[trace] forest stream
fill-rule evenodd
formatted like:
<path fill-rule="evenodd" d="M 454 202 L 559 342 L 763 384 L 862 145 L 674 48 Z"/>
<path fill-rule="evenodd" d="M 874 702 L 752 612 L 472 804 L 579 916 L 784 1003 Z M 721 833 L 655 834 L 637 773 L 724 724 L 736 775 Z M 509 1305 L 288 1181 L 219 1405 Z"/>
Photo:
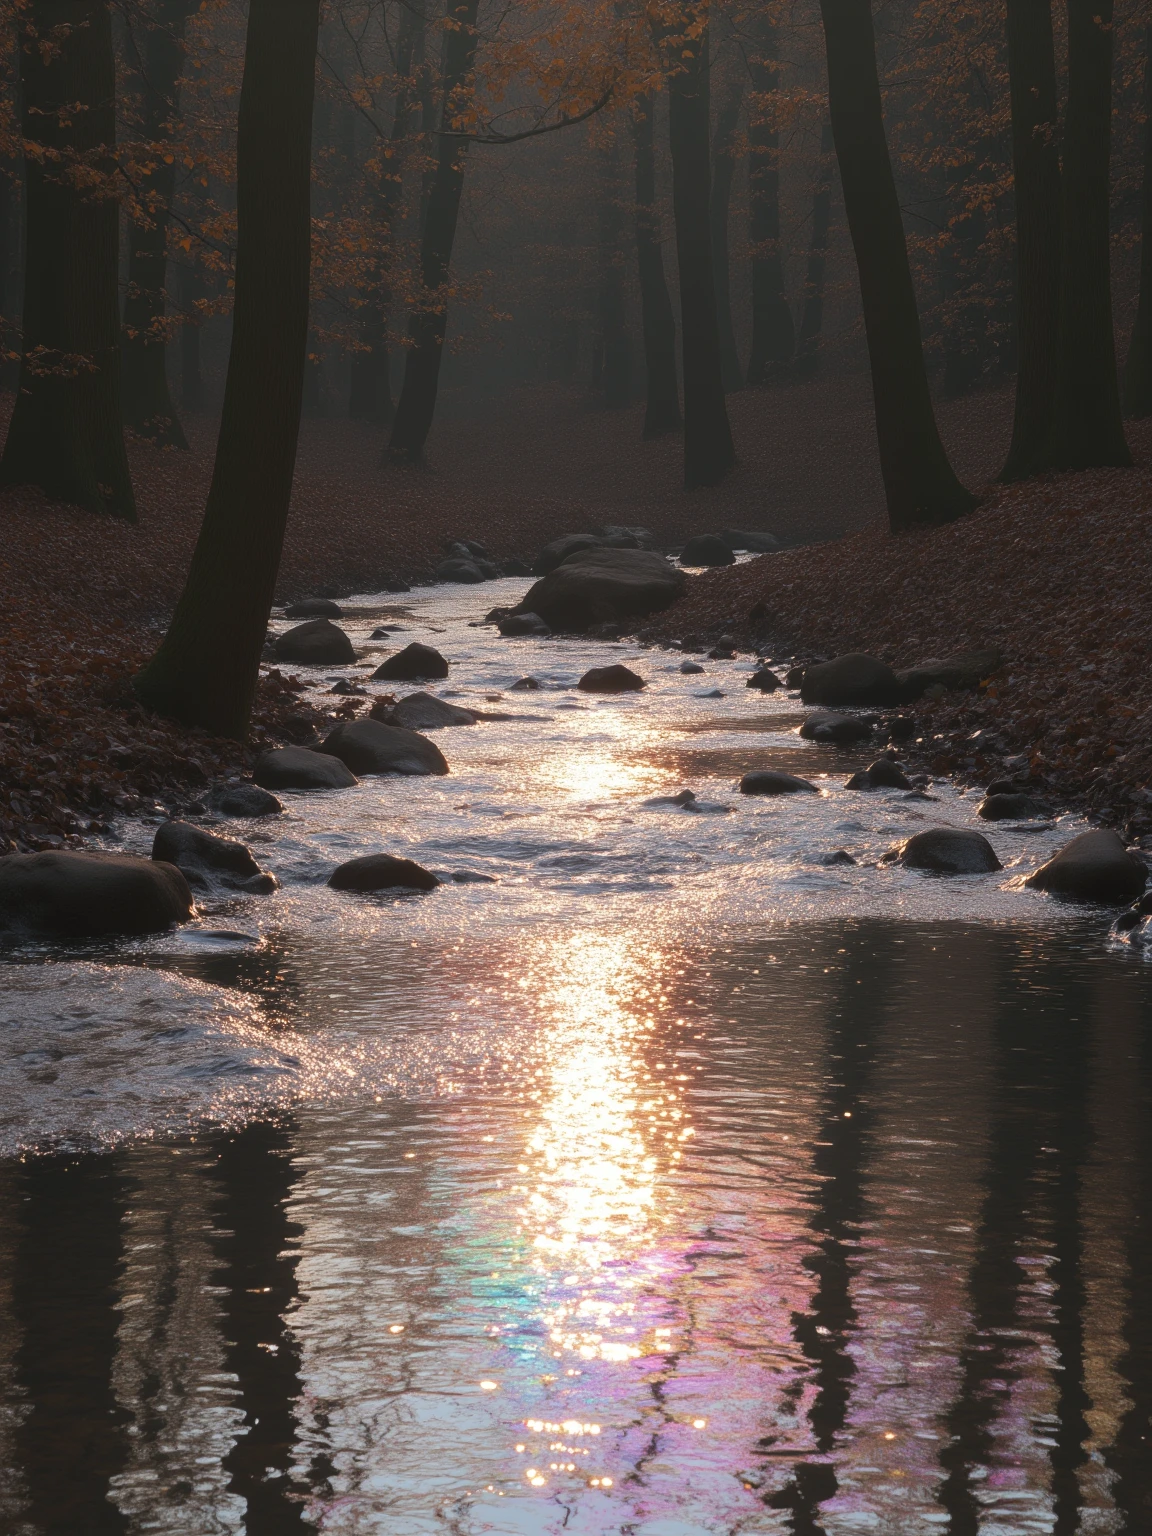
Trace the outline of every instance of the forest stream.
<path fill-rule="evenodd" d="M 478 622 L 492 605 L 520 599 L 522 580 L 344 600 L 358 666 L 313 669 L 316 699 L 412 640 L 448 656 L 451 677 L 428 691 L 509 718 L 436 731 L 450 776 L 369 778 L 343 792 L 285 794 L 282 817 L 204 823 L 246 842 L 283 884 L 275 894 L 206 903 L 188 928 L 141 941 L 7 947 L 0 996 L 0 1530 L 19 1536 L 328 1532 L 346 1536 L 672 1536 L 1146 1533 L 1152 1526 L 1152 1325 L 1152 992 L 1148 953 L 1110 938 L 1110 912 L 1058 904 L 1021 882 L 1084 823 L 980 824 L 974 794 L 934 781 L 930 801 L 842 787 L 871 754 L 802 742 L 798 699 L 747 689 L 751 659 L 702 660 L 703 674 L 682 675 L 678 653 L 626 643 L 503 638 Z M 939 877 L 878 862 L 891 846 L 934 824 L 981 828 L 1005 867 L 993 875 Z M 413 859 L 445 878 L 434 892 L 365 896 L 327 888 L 335 864 L 381 850 Z M 596 698 L 573 687 L 586 668 L 624 661 L 648 681 L 644 692 Z M 741 797 L 739 775 L 765 766 L 805 775 L 820 795 Z M 126 821 L 107 845 L 148 853 L 156 822 Z M 690 787 L 701 809 L 644 804 Z"/>

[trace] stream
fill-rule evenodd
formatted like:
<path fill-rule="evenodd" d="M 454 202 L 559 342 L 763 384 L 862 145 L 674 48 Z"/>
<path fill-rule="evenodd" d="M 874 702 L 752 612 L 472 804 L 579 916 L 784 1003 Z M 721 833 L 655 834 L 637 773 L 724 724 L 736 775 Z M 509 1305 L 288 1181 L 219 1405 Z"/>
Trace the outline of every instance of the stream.
<path fill-rule="evenodd" d="M 439 696 L 515 718 L 435 731 L 450 776 L 368 778 L 345 792 L 283 794 L 283 817 L 203 824 L 244 841 L 283 884 L 275 895 L 206 902 L 187 929 L 139 941 L 8 946 L 0 965 L 0 1531 L 19 1536 L 329 1532 L 345 1536 L 657 1536 L 1133 1533 L 1152 1530 L 1152 974 L 1146 954 L 1109 939 L 1110 913 L 1056 903 L 1021 882 L 1084 823 L 981 824 L 977 796 L 934 781 L 930 801 L 842 787 L 876 753 L 802 742 L 798 699 L 749 691 L 750 657 L 682 675 L 678 653 L 626 643 L 502 638 L 479 622 L 490 607 L 519 600 L 523 581 L 343 600 L 358 666 L 299 670 L 321 699 L 339 676 L 365 681 L 383 655 L 413 640 L 437 646 L 452 664 Z M 984 830 L 1005 866 L 997 875 L 941 878 L 877 862 L 896 842 L 941 823 Z M 336 864 L 375 851 L 416 859 L 447 881 L 430 894 L 351 895 L 324 884 Z M 742 798 L 736 780 L 761 766 L 805 775 L 820 795 Z M 583 671 L 622 661 L 648 680 L 640 694 L 597 697 L 574 690 Z M 121 823 L 106 846 L 147 854 L 157 821 Z M 643 802 L 693 788 L 703 812 Z"/>

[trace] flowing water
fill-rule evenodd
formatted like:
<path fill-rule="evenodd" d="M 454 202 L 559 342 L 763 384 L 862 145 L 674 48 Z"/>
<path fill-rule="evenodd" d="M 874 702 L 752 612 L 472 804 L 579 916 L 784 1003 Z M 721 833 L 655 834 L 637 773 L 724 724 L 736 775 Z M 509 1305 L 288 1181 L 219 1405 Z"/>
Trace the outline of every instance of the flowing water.
<path fill-rule="evenodd" d="M 437 732 L 449 778 L 364 780 L 355 790 L 288 797 L 276 821 L 224 825 L 284 883 L 274 896 L 212 903 L 181 933 L 119 944 L 9 948 L 0 993 L 0 1529 L 19 1534 L 385 1532 L 386 1536 L 728 1536 L 728 1533 L 1133 1533 L 1152 1531 L 1152 975 L 1143 955 L 1108 941 L 1108 915 L 1059 906 L 1020 887 L 1023 876 L 1079 827 L 1072 817 L 1051 828 L 994 826 L 1000 876 L 936 879 L 876 861 L 888 847 L 927 824 L 975 825 L 975 799 L 932 785 L 935 803 L 842 789 L 859 758 L 799 740 L 799 705 L 745 689 L 747 661 L 685 677 L 673 652 L 580 642 L 504 640 L 471 625 L 522 583 L 352 599 L 365 678 L 377 653 L 419 639 L 454 663 L 443 695 L 515 718 Z M 364 897 L 329 890 L 335 863 L 373 850 L 483 877 L 428 893 Z M 822 794 L 777 800 L 740 798 L 740 772 L 769 764 L 805 773 Z M 622 659 L 642 672 L 644 694 L 601 699 L 573 691 L 586 666 Z M 643 804 L 689 786 L 713 809 L 695 814 Z M 146 852 L 153 827 L 128 824 L 119 845 Z M 823 865 L 823 855 L 847 848 L 856 865 Z"/>

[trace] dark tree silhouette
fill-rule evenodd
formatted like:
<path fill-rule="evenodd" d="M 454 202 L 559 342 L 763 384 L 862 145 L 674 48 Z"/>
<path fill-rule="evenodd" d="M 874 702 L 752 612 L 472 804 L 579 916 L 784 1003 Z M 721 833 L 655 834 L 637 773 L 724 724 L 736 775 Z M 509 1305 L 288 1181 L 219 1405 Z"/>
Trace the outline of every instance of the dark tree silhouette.
<path fill-rule="evenodd" d="M 1141 220 L 1141 256 L 1139 301 L 1125 366 L 1123 404 L 1125 414 L 1134 418 L 1145 418 L 1152 414 L 1152 26 L 1145 31 L 1144 105 L 1145 115 L 1143 181 Z"/>
<path fill-rule="evenodd" d="M 35 151 L 26 157 L 26 256 L 23 313 L 24 344 L 17 398 L 0 467 L 0 484 L 36 484 L 50 497 L 134 521 L 136 514 L 120 418 L 120 321 L 117 292 L 118 216 L 114 189 L 112 152 L 115 142 L 115 73 L 110 12 L 103 0 L 31 0 L 19 38 L 23 135 Z M 52 38 L 53 46 L 42 50 L 39 40 Z"/>
<path fill-rule="evenodd" d="M 188 18 L 199 9 L 199 0 L 155 0 L 149 13 L 133 14 L 128 36 L 134 61 L 141 116 L 140 127 L 149 168 L 142 185 L 135 190 L 139 212 L 129 221 L 127 286 L 122 347 L 122 415 L 125 425 L 161 444 L 186 449 L 188 445 L 170 396 L 166 365 L 166 331 L 167 238 L 175 184 L 175 161 L 166 147 L 171 139 L 184 56 L 184 40 Z"/>
<path fill-rule="evenodd" d="M 184 722 L 239 739 L 246 735 L 288 514 L 300 421 L 308 324 L 311 222 L 310 213 L 311 127 L 320 0 L 251 0 L 238 128 L 237 209 L 238 226 L 233 337 L 215 468 L 204 521 L 187 581 L 170 628 L 153 660 L 135 682 L 144 704 Z"/>
<path fill-rule="evenodd" d="M 735 138 L 742 101 L 742 89 L 737 81 L 730 86 L 718 115 L 713 145 L 710 211 L 713 261 L 722 372 L 725 390 L 729 392 L 741 389 L 744 381 L 732 320 L 729 239 L 729 223 L 732 187 L 735 167 Z"/>
<path fill-rule="evenodd" d="M 948 522 L 971 510 L 976 501 L 955 476 L 939 437 L 925 370 L 921 333 L 902 220 L 886 139 L 877 67 L 871 0 L 821 0 L 828 66 L 830 112 L 850 232 L 856 256 L 872 377 L 880 461 L 892 531 Z"/>
<path fill-rule="evenodd" d="M 780 242 L 779 179 L 779 133 L 776 121 L 776 95 L 779 83 L 777 28 L 766 22 L 761 26 L 755 49 L 748 62 L 754 94 L 749 115 L 749 233 L 752 246 L 752 338 L 747 380 L 750 385 L 763 384 L 772 367 L 790 362 L 795 348 L 794 322 L 786 295 Z"/>
<path fill-rule="evenodd" d="M 823 328 L 827 253 L 831 223 L 834 147 L 831 123 L 826 121 L 822 127 L 820 149 L 813 202 L 812 229 L 805 287 L 805 298 L 801 326 L 796 348 L 795 367 L 801 375 L 815 372 L 819 364 L 821 339 Z"/>
<path fill-rule="evenodd" d="M 1063 155 L 1063 234 L 1056 380 L 1052 429 L 1043 467 L 1066 469 L 1131 465 L 1131 458 L 1123 433 L 1113 331 L 1110 266 L 1110 155 L 1112 98 L 1113 0 L 1068 0 L 1068 78 Z"/>
<path fill-rule="evenodd" d="M 725 402 L 717 320 L 710 226 L 710 112 L 707 13 L 690 4 L 684 7 L 683 23 L 658 35 L 666 60 L 669 95 L 669 122 L 680 295 L 684 393 L 684 478 L 688 487 L 714 485 L 724 479 L 736 462 Z"/>
<path fill-rule="evenodd" d="M 600 356 L 599 384 L 605 406 L 614 409 L 626 406 L 631 397 L 632 357 L 627 325 L 626 298 L 624 276 L 623 211 L 619 181 L 619 145 L 614 136 L 602 153 L 600 199 L 600 269 L 598 301 Z"/>
<path fill-rule="evenodd" d="M 647 440 L 682 428 L 676 365 L 676 331 L 674 314 L 665 276 L 661 231 L 655 206 L 656 188 L 653 111 L 653 97 L 644 94 L 634 102 L 633 125 L 636 156 L 636 237 L 646 372 L 646 406 L 643 435 Z"/>
<path fill-rule="evenodd" d="M 453 133 L 469 92 L 477 44 L 476 20 L 479 0 L 448 0 L 448 15 L 452 23 L 444 37 L 442 71 L 443 87 L 438 158 L 428 191 L 421 249 L 421 278 L 425 295 L 410 320 L 410 345 L 406 358 L 404 379 L 385 459 L 403 463 L 419 463 L 433 421 L 447 324 L 447 288 L 463 183 L 468 140 Z"/>
<path fill-rule="evenodd" d="M 1013 436 L 1001 479 L 1008 481 L 1026 477 L 1041 463 L 1051 436 L 1060 288 L 1061 232 L 1061 177 L 1057 129 L 1058 107 L 1050 0 L 1007 0 L 1007 28 L 1017 232 L 1017 267 L 1016 292 L 1018 365 Z"/>

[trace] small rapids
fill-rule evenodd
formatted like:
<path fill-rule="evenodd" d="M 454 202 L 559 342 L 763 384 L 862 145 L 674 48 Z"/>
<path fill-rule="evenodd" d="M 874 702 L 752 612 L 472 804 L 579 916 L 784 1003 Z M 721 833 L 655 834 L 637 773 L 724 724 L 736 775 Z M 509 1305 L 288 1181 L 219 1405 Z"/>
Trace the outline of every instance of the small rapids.
<path fill-rule="evenodd" d="M 438 696 L 509 718 L 436 731 L 448 778 L 367 778 L 347 792 L 284 795 L 283 817 L 204 824 L 244 840 L 283 884 L 275 895 L 208 901 L 184 931 L 117 944 L 9 946 L 0 991 L 0 1526 L 31 1536 L 65 1530 L 504 1536 L 730 1536 L 759 1533 L 1138 1531 L 1145 1481 L 1132 1426 L 1152 1409 L 1152 1370 L 1127 1340 L 1152 1273 L 1146 1246 L 1128 1235 L 1149 1220 L 1149 948 L 1106 939 L 1109 919 L 1023 890 L 1023 878 L 1082 827 L 1077 819 L 984 825 L 970 796 L 939 780 L 926 799 L 842 787 L 871 754 L 802 742 L 798 701 L 747 689 L 751 660 L 703 660 L 704 674 L 681 674 L 679 654 L 628 643 L 501 638 L 480 619 L 524 590 L 512 581 L 344 601 L 355 666 L 299 670 L 319 703 L 341 677 L 378 693 L 418 689 L 368 681 L 384 654 L 418 639 L 452 663 Z M 1001 874 L 943 879 L 879 862 L 888 848 L 931 825 L 980 827 L 1005 865 Z M 326 887 L 335 864 L 376 851 L 412 858 L 446 878 L 435 892 L 364 897 Z M 769 766 L 807 777 L 821 792 L 775 799 L 740 796 L 740 774 Z M 574 688 L 583 671 L 617 661 L 646 678 L 643 693 L 598 698 Z M 147 853 L 156 824 L 124 823 L 107 845 Z M 689 788 L 706 811 L 645 804 Z"/>

